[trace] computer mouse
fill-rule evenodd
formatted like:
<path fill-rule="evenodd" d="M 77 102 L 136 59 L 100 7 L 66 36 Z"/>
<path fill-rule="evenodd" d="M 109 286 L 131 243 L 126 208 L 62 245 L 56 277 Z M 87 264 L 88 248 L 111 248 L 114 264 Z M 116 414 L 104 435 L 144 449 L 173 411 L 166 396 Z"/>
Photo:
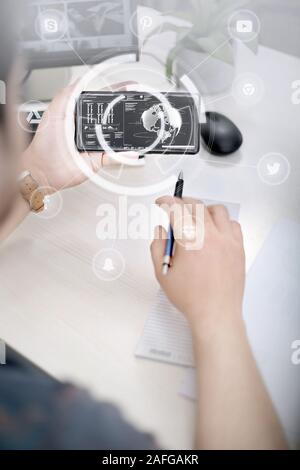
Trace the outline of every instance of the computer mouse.
<path fill-rule="evenodd" d="M 206 123 L 202 123 L 200 127 L 201 136 L 209 152 L 215 155 L 221 156 L 225 156 L 233 153 L 239 149 L 243 141 L 243 137 L 240 131 L 234 123 L 228 117 L 216 112 L 206 112 Z"/>

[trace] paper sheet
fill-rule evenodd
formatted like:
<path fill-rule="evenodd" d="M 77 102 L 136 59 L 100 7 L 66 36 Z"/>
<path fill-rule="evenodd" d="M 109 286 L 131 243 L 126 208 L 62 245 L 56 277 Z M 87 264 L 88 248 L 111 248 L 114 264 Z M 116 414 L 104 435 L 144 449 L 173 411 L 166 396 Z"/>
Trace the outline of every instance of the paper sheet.
<path fill-rule="evenodd" d="M 175 308 L 170 303 L 163 292 L 159 291 L 156 301 L 151 311 L 145 326 L 143 334 L 138 344 L 135 352 L 137 356 L 176 364 L 186 366 L 193 366 L 194 362 L 191 336 L 188 324 L 183 315 Z M 239 205 L 235 203 L 223 203 L 227 207 L 232 219 L 238 220 L 239 209 Z M 209 205 L 218 203 L 217 201 L 205 200 L 205 204 Z"/>

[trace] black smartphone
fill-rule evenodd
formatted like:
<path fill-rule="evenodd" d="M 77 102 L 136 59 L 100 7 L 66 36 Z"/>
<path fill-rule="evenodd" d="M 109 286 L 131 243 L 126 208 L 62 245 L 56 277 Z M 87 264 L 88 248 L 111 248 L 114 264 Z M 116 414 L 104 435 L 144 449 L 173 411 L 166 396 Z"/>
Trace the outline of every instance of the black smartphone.
<path fill-rule="evenodd" d="M 116 92 L 102 91 L 96 92 L 82 92 L 78 99 L 76 109 L 76 144 L 79 151 L 100 151 L 105 150 L 100 143 L 99 134 L 96 130 L 96 126 L 101 127 L 101 133 L 106 145 L 114 151 L 142 151 L 149 149 L 144 153 L 191 154 L 198 153 L 200 144 L 199 133 L 199 96 L 186 93 L 163 93 L 157 97 L 149 93 L 134 91 Z"/>

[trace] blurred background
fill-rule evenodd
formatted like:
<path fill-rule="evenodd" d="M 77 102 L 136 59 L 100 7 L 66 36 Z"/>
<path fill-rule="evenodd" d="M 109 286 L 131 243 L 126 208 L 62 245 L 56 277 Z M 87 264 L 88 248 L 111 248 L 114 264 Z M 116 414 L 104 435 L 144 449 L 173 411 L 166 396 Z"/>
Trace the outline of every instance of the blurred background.
<path fill-rule="evenodd" d="M 61 8 L 61 12 L 68 8 L 68 35 L 73 40 L 66 43 L 71 52 L 68 57 L 59 58 L 53 51 L 58 52 L 62 44 L 66 44 L 64 35 L 54 44 L 44 34 L 43 43 L 53 47 L 52 55 L 46 50 L 44 56 L 52 67 L 47 69 L 41 55 L 33 61 L 32 72 L 26 84 L 24 99 L 50 100 L 59 88 L 69 82 L 73 75 L 71 66 L 89 63 L 91 56 L 94 63 L 103 61 L 108 50 L 113 57 L 121 52 L 132 51 L 136 48 L 137 58 L 143 60 L 144 53 L 160 60 L 168 78 L 179 76 L 188 72 L 200 92 L 205 95 L 224 92 L 230 88 L 234 80 L 237 61 L 237 49 L 242 50 L 244 57 L 250 49 L 252 56 L 257 55 L 259 46 L 265 46 L 290 55 L 300 56 L 300 9 L 298 0 L 209 0 L 185 0 L 128 0 L 73 2 L 62 0 L 55 2 L 39 0 L 39 8 Z M 250 18 L 257 14 L 257 20 L 254 26 L 256 33 L 251 41 L 235 41 L 228 30 L 229 19 L 240 11 L 246 12 L 250 10 Z M 25 15 L 25 26 L 23 39 L 25 38 L 29 47 L 38 48 L 32 41 L 34 19 Z M 85 36 L 92 36 L 94 30 L 94 38 L 88 39 L 94 48 L 87 56 Z M 120 26 L 125 28 L 127 36 L 112 36 Z M 193 73 L 189 72 L 202 61 L 201 74 L 199 68 Z M 80 32 L 81 36 L 79 41 L 74 40 L 75 34 Z M 100 46 L 100 53 L 94 57 L 95 51 Z M 28 9 L 35 17 L 37 12 Z M 99 36 L 96 44 L 96 32 Z M 25 1 L 32 5 L 32 0 Z M 49 72 L 52 78 L 49 82 Z"/>
<path fill-rule="evenodd" d="M 249 0 L 245 5 L 258 15 L 263 26 L 260 36 L 260 44 L 276 49 L 289 54 L 300 56 L 300 43 L 299 39 L 300 23 L 300 9 L 298 0 Z M 142 0 L 141 4 L 164 12 L 172 10 L 179 11 L 183 9 L 187 11 L 194 2 L 191 0 L 186 0 L 183 2 L 180 0 Z M 216 2 L 220 4 L 225 3 L 221 0 L 211 0 L 205 4 Z M 234 0 L 230 2 L 234 4 Z"/>

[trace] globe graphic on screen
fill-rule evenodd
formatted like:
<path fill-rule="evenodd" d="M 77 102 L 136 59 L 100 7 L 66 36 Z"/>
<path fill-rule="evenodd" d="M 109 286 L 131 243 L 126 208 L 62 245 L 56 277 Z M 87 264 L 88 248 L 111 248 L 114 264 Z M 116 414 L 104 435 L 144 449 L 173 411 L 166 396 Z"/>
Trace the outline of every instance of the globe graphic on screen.
<path fill-rule="evenodd" d="M 141 117 L 144 128 L 149 132 L 153 132 L 159 135 L 161 127 L 161 118 L 165 119 L 164 120 L 165 128 L 162 136 L 161 141 L 164 142 L 168 140 L 173 140 L 177 136 L 180 131 L 182 124 L 182 120 L 180 112 L 176 109 L 169 105 L 159 103 L 144 111 Z"/>

